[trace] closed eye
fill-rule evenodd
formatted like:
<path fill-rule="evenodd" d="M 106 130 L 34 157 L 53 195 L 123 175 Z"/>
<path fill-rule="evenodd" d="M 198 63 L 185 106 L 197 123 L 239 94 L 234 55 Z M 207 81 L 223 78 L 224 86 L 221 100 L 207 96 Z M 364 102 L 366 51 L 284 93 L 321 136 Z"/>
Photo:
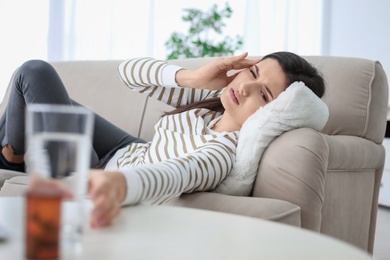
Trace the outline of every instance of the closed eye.
<path fill-rule="evenodd" d="M 261 95 L 265 102 L 266 100 L 267 102 L 267 95 L 262 91 L 261 90 Z"/>
<path fill-rule="evenodd" d="M 267 101 L 267 96 L 265 92 L 261 90 L 260 92 L 262 97 L 264 100 L 265 101 Z M 249 69 L 251 73 L 255 79 L 257 78 L 257 74 L 251 69 Z"/>

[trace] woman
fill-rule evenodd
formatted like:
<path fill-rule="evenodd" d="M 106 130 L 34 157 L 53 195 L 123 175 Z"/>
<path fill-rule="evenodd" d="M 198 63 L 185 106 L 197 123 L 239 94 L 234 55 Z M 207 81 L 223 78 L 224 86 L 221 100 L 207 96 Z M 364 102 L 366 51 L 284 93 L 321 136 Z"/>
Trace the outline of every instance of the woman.
<path fill-rule="evenodd" d="M 162 117 L 155 127 L 156 133 L 153 140 L 148 143 L 129 135 L 96 115 L 94 130 L 92 168 L 101 169 L 91 171 L 89 182 L 89 195 L 94 203 L 91 219 L 92 226 L 102 226 L 110 224 L 120 210 L 120 205 L 144 202 L 159 203 L 187 192 L 212 190 L 223 180 L 232 168 L 239 130 L 246 119 L 260 107 L 272 101 L 294 81 L 302 81 L 320 97 L 324 94 L 324 83 L 322 78 L 314 68 L 302 58 L 294 54 L 286 52 L 278 52 L 266 56 L 260 60 L 247 60 L 247 53 L 233 57 L 218 59 L 193 72 L 164 62 L 151 59 L 134 59 L 123 62 L 118 69 L 122 79 L 131 89 L 148 95 L 178 108 Z M 31 103 L 76 104 L 68 96 L 60 79 L 52 67 L 46 63 L 39 61 L 33 61 L 22 65 L 16 75 L 6 114 L 1 120 L 2 158 L 2 168 L 23 167 L 24 141 L 24 111 L 26 106 Z M 227 72 L 234 69 L 240 72 L 227 77 Z"/>

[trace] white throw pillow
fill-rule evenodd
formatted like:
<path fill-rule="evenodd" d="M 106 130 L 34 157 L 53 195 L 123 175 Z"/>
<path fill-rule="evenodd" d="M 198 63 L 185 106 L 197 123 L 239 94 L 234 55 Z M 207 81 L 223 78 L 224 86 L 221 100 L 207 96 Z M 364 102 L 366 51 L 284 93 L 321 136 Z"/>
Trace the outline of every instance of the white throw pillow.
<path fill-rule="evenodd" d="M 266 105 L 260 108 L 245 121 L 240 131 L 236 154 L 236 159 L 232 169 L 228 175 L 214 191 L 218 193 L 241 196 L 248 196 L 251 192 L 261 158 L 264 151 L 273 140 L 284 132 L 299 128 L 311 128 L 318 131 L 324 127 L 329 117 L 329 113 L 327 105 L 317 96 L 302 82 L 294 82 L 274 100 Z"/>

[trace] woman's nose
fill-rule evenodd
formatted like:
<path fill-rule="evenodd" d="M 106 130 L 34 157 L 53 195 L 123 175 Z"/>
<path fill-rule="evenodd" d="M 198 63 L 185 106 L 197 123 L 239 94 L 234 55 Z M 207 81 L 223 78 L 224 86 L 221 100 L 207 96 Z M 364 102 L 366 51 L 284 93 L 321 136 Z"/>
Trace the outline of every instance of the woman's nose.
<path fill-rule="evenodd" d="M 255 86 L 257 85 L 252 82 L 242 82 L 239 87 L 239 91 L 241 95 L 245 96 L 249 96 L 252 90 L 256 87 Z"/>

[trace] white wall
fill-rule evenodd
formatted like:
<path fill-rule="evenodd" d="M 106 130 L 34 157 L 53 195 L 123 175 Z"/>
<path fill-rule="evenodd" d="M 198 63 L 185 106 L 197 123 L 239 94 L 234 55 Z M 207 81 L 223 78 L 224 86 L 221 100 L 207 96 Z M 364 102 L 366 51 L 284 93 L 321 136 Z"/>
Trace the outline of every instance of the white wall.
<path fill-rule="evenodd" d="M 31 1 L 29 0 L 0 0 L 0 31 L 1 35 L 0 44 L 0 104 L 3 98 L 10 79 L 14 70 L 25 61 L 31 59 L 47 59 L 47 50 L 48 0 Z"/>
<path fill-rule="evenodd" d="M 324 4 L 327 5 L 327 12 L 328 22 L 325 26 L 325 34 L 323 40 L 323 54 L 335 56 L 348 56 L 366 58 L 380 61 L 386 72 L 389 81 L 390 78 L 390 0 L 324 0 Z"/>
<path fill-rule="evenodd" d="M 379 60 L 390 78 L 390 0 L 322 0 L 325 8 L 324 19 L 324 26 L 322 42 L 322 54 L 326 55 L 358 57 Z M 47 48 L 48 0 L 33 1 L 27 0 L 0 0 L 0 30 L 2 37 L 0 44 L 0 102 L 10 77 L 15 68 L 25 60 L 34 58 L 47 59 Z M 169 17 L 156 22 L 154 30 L 158 32 L 154 37 L 154 42 L 165 42 L 170 34 L 162 29 L 171 28 L 180 29 L 181 19 L 179 14 L 183 11 L 178 5 L 179 1 L 182 6 L 189 6 L 194 1 L 188 0 L 171 0 L 177 3 L 169 7 L 171 12 Z M 239 0 L 230 0 L 231 5 L 234 11 L 234 16 L 244 16 L 245 7 L 245 1 Z M 155 45 L 151 54 L 146 54 L 157 58 L 164 58 L 164 44 Z M 234 35 L 243 30 L 242 25 L 234 23 L 228 25 L 227 31 Z M 209 1 L 196 1 L 197 8 L 205 8 L 209 5 Z M 165 6 L 165 1 L 154 1 L 158 11 Z M 257 3 L 277 4 L 279 1 L 263 0 Z M 289 7 L 297 8 L 292 0 Z M 137 56 L 145 54 L 137 52 Z M 260 11 L 260 16 L 265 16 Z M 29 11 L 34 8 L 34 12 Z"/>

